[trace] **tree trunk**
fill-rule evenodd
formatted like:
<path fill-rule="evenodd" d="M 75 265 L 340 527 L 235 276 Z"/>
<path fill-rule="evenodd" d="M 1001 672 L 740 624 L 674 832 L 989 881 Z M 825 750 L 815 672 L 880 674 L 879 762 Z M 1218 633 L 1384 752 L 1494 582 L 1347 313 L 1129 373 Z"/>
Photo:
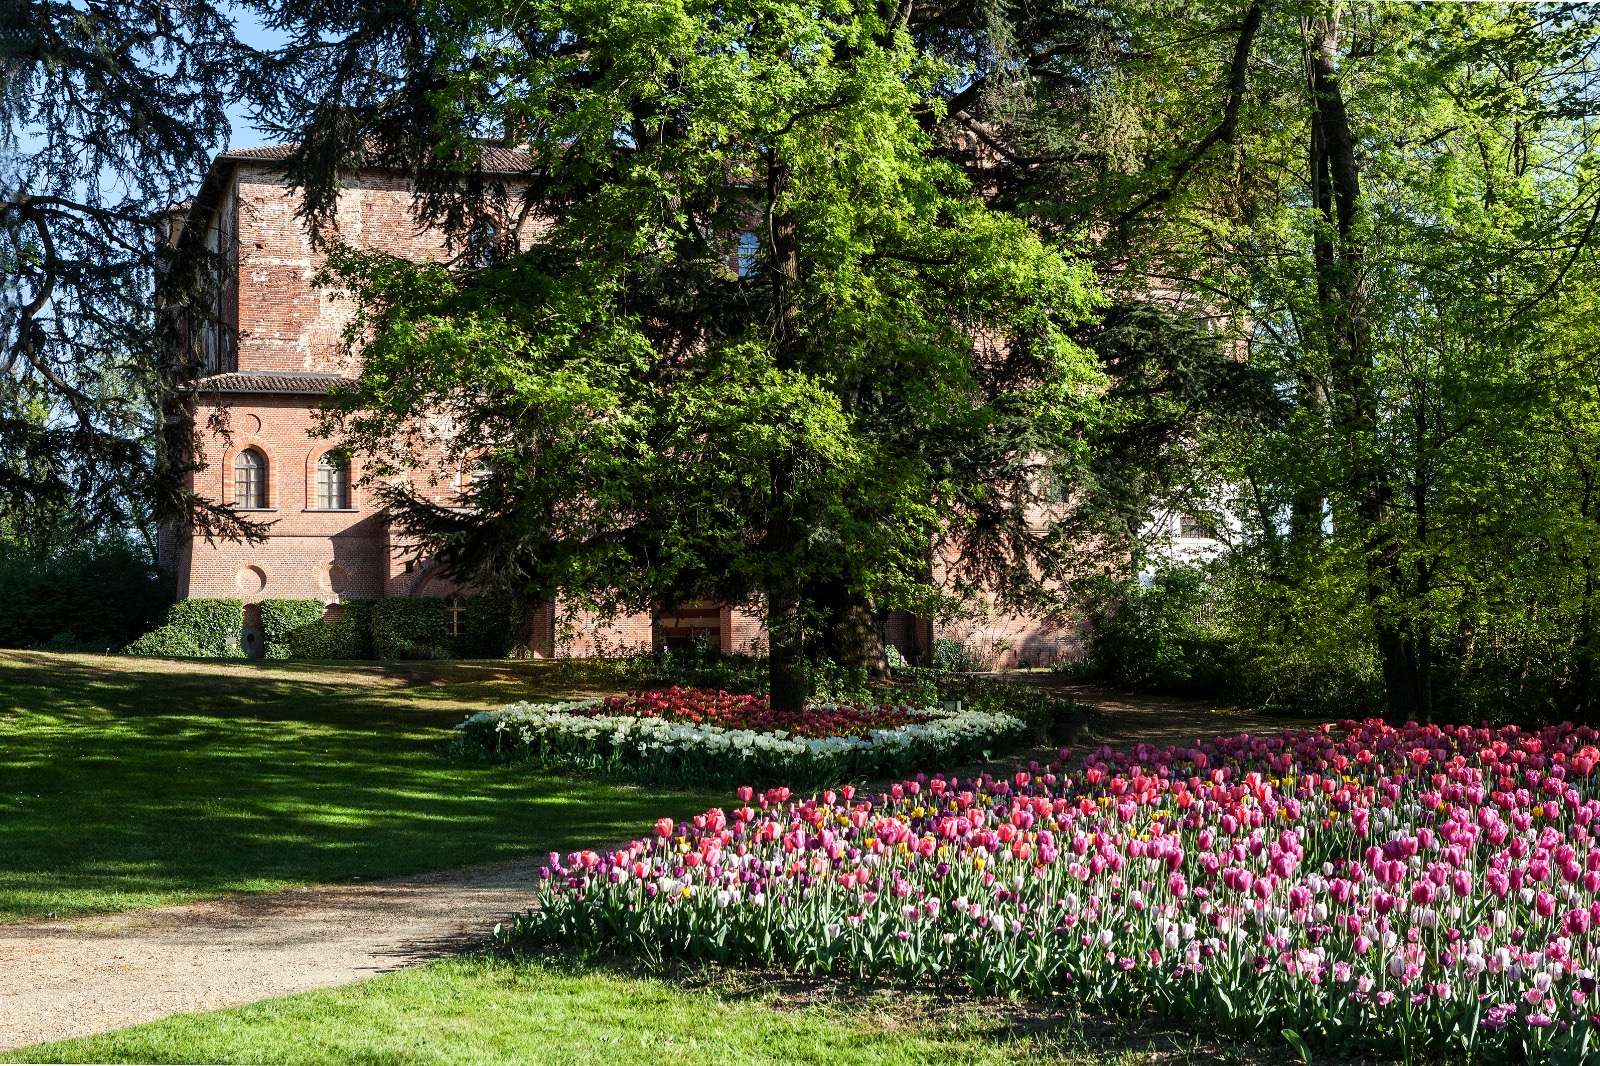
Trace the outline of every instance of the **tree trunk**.
<path fill-rule="evenodd" d="M 828 582 L 818 589 L 815 597 L 823 613 L 822 643 L 827 656 L 842 666 L 865 669 L 870 677 L 881 680 L 889 675 L 886 651 L 871 605 L 865 598 L 851 593 L 843 580 Z"/>
<path fill-rule="evenodd" d="M 1592 547 L 1586 547 L 1583 558 L 1583 582 L 1578 614 L 1578 624 L 1574 650 L 1576 669 L 1575 690 L 1575 718 L 1586 723 L 1593 723 L 1596 716 L 1595 669 L 1596 653 L 1595 638 L 1596 554 Z M 1595 497 L 1594 479 L 1585 465 L 1583 469 L 1583 488 L 1578 514 L 1587 521 L 1592 522 Z"/>
<path fill-rule="evenodd" d="M 803 710 L 810 697 L 810 680 L 804 653 L 804 636 L 803 613 L 797 598 L 769 596 L 768 615 L 769 645 L 769 688 L 771 705 L 775 710 L 794 712 Z"/>
<path fill-rule="evenodd" d="M 1360 210 L 1360 169 L 1337 66 L 1338 23 L 1336 16 L 1308 20 L 1307 70 L 1311 102 L 1312 196 L 1322 220 L 1312 241 L 1323 338 L 1327 348 L 1334 428 L 1344 447 L 1344 483 L 1366 560 L 1365 594 L 1373 617 L 1375 643 L 1382 663 L 1387 718 L 1395 724 L 1429 712 L 1428 693 L 1412 628 L 1394 602 L 1404 585 L 1400 545 L 1391 530 L 1393 486 L 1380 449 L 1379 400 L 1371 351 L 1366 280 L 1366 250 L 1357 223 Z"/>
<path fill-rule="evenodd" d="M 805 607 L 801 594 L 805 587 L 804 575 L 798 572 L 798 555 L 803 538 L 804 517 L 796 513 L 794 458 L 785 451 L 769 460 L 770 494 L 764 544 L 768 571 L 769 687 L 772 708 L 782 711 L 802 711 L 810 697 L 810 678 L 805 659 Z M 791 370 L 801 364 L 803 340 L 799 321 L 798 287 L 800 283 L 799 237 L 795 220 L 784 204 L 789 171 L 773 150 L 768 157 L 766 193 L 766 220 L 769 249 L 768 279 L 774 313 L 773 351 L 778 370 Z"/>

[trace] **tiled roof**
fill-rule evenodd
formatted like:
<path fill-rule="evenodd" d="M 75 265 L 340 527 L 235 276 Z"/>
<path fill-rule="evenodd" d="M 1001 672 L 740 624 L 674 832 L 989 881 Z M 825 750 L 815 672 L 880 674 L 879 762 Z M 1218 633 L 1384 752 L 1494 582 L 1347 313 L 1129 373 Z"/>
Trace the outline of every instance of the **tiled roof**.
<path fill-rule="evenodd" d="M 325 394 L 336 385 L 347 383 L 350 379 L 331 373 L 247 371 L 218 374 L 199 379 L 197 389 L 202 392 L 247 393 L 267 393 L 313 395 Z"/>
<path fill-rule="evenodd" d="M 525 152 L 490 142 L 483 142 L 481 146 L 480 172 L 487 173 L 516 174 L 530 171 L 533 167 L 532 158 Z M 286 159 L 297 145 L 288 143 L 236 149 L 231 148 L 220 154 L 219 159 L 278 162 Z"/>

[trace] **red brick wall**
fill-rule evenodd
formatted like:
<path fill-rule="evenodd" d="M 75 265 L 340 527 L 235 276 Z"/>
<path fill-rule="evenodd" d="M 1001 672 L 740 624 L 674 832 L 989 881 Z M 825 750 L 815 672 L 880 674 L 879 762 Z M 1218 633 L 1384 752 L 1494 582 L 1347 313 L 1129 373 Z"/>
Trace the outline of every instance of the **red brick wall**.
<path fill-rule="evenodd" d="M 313 478 L 317 458 L 330 447 L 330 441 L 314 436 L 315 416 L 311 397 L 286 396 L 212 395 L 197 410 L 203 425 L 215 424 L 218 430 L 201 435 L 203 467 L 195 476 L 195 489 L 210 499 L 231 504 L 234 498 L 234 456 L 246 447 L 260 450 L 267 462 L 267 508 L 240 513 L 270 526 L 262 543 L 208 542 L 191 537 L 187 553 L 178 552 L 180 594 L 191 597 L 239 596 L 249 604 L 267 598 L 377 598 L 381 593 L 387 533 L 384 523 L 360 483 L 362 464 L 359 455 L 351 460 L 351 509 L 316 510 Z"/>
<path fill-rule="evenodd" d="M 991 594 L 979 593 L 968 597 L 957 617 L 933 622 L 929 636 L 933 641 L 952 640 L 963 645 L 987 669 L 1009 669 L 1020 665 L 1047 666 L 1083 657 L 1088 632 L 1086 618 L 1065 612 L 1026 613 L 998 606 Z M 953 573 L 959 563 L 950 552 L 939 552 L 934 557 L 934 576 L 937 581 L 953 588 Z M 1048 588 L 1056 583 L 1035 571 Z M 1038 527 L 1042 532 L 1044 515 L 1039 515 Z"/>
<path fill-rule="evenodd" d="M 218 394 L 204 397 L 196 416 L 202 428 L 202 469 L 194 478 L 195 489 L 213 501 L 233 503 L 233 456 L 245 447 L 258 447 L 268 461 L 268 508 L 248 516 L 271 524 L 264 543 L 212 543 L 180 536 L 162 554 L 175 571 L 180 596 L 242 596 L 248 603 L 276 597 L 375 598 L 384 595 L 447 595 L 457 590 L 386 527 L 363 480 L 361 456 L 352 460 L 352 509 L 340 513 L 314 510 L 316 459 L 334 443 L 316 436 L 316 396 Z M 263 164 L 239 163 L 219 203 L 220 227 L 233 238 L 239 259 L 227 293 L 238 325 L 237 370 L 349 371 L 342 354 L 343 332 L 352 314 L 349 301 L 313 287 L 312 278 L 324 263 L 295 212 L 295 194 Z M 442 233 L 420 229 L 410 217 L 411 197 L 403 180 L 379 173 L 353 176 L 339 201 L 334 220 L 340 238 L 353 245 L 418 259 L 441 259 L 449 255 Z M 455 494 L 456 480 L 437 451 L 424 451 L 413 483 L 436 499 Z"/>
<path fill-rule="evenodd" d="M 331 291 L 314 289 L 310 281 L 324 263 L 295 211 L 299 200 L 283 179 L 264 164 L 241 163 L 236 170 L 238 255 L 236 271 L 240 370 L 349 371 L 342 351 L 343 333 L 353 311 L 351 301 Z M 441 261 L 452 256 L 442 231 L 420 228 L 411 215 L 412 197 L 404 178 L 378 173 L 351 174 L 339 197 L 333 221 L 338 238 L 356 248 L 385 252 L 416 261 Z M 539 228 L 536 222 L 526 222 L 523 231 L 525 241 Z"/>
<path fill-rule="evenodd" d="M 554 615 L 554 654 L 560 657 L 616 656 L 652 651 L 654 645 L 655 629 L 652 617 L 647 613 L 628 614 L 606 619 L 592 611 L 580 607 L 563 597 L 557 597 Z"/>
<path fill-rule="evenodd" d="M 744 654 L 765 654 L 768 644 L 763 609 L 759 607 L 735 607 L 727 609 L 728 620 L 724 643 L 724 650 L 731 653 Z"/>
<path fill-rule="evenodd" d="M 936 640 L 949 639 L 959 642 L 988 669 L 1009 669 L 1020 665 L 1048 666 L 1082 657 L 1087 630 L 1081 617 L 1037 618 L 994 607 L 991 602 L 971 603 L 965 616 L 950 621 L 934 623 L 932 636 Z"/>

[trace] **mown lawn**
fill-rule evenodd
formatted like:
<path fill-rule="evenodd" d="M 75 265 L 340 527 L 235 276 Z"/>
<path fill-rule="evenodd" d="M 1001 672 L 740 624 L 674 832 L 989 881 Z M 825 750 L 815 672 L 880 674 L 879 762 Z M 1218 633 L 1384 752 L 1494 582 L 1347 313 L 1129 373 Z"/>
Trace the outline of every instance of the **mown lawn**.
<path fill-rule="evenodd" d="M 562 663 L 278 664 L 250 662 L 170 662 L 103 656 L 0 651 L 0 921 L 133 909 L 231 892 L 260 892 L 297 884 L 380 878 L 625 839 L 665 813 L 679 816 L 704 809 L 714 797 L 637 789 L 538 775 L 516 768 L 457 764 L 443 750 L 450 728 L 469 712 L 520 698 L 569 696 L 586 691 L 582 672 Z"/>
<path fill-rule="evenodd" d="M 808 1002 L 808 994 L 762 985 L 729 991 L 726 986 L 699 988 L 587 966 L 469 956 L 386 975 L 337 989 L 307 993 L 206 1014 L 181 1015 L 107 1034 L 10 1052 L 0 1062 L 131 1062 L 449 1064 L 512 1062 L 579 1066 L 682 1063 L 883 1066 L 1030 1062 L 1066 1066 L 1268 1061 L 1236 1049 L 1211 1046 L 1171 1033 L 1146 1036 L 1121 1030 L 1086 1032 L 1076 1017 L 1040 1015 L 1026 1007 L 996 1004 L 941 1005 L 924 997 L 888 991 Z"/>

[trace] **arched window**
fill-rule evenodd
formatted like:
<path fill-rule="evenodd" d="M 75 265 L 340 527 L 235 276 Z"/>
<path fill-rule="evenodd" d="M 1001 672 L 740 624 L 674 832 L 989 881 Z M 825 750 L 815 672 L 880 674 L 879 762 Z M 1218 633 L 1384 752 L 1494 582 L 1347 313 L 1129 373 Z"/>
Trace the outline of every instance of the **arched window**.
<path fill-rule="evenodd" d="M 348 457 L 337 451 L 331 451 L 322 455 L 317 462 L 315 482 L 316 509 L 348 509 L 350 505 L 350 466 Z"/>
<path fill-rule="evenodd" d="M 254 448 L 246 448 L 236 455 L 234 461 L 234 506 L 243 509 L 263 509 L 267 507 L 267 461 L 262 452 Z"/>
<path fill-rule="evenodd" d="M 499 228 L 493 220 L 485 218 L 477 221 L 469 231 L 465 253 L 465 265 L 471 269 L 483 269 L 496 265 L 502 260 L 504 251 Z"/>
<path fill-rule="evenodd" d="M 486 459 L 480 456 L 462 464 L 457 468 L 454 479 L 455 494 L 464 502 L 469 501 L 473 495 L 482 489 L 489 479 L 490 469 Z"/>
<path fill-rule="evenodd" d="M 448 634 L 453 637 L 459 637 L 465 634 L 466 614 L 466 601 L 461 595 L 452 595 L 445 598 L 446 626 Z"/>

